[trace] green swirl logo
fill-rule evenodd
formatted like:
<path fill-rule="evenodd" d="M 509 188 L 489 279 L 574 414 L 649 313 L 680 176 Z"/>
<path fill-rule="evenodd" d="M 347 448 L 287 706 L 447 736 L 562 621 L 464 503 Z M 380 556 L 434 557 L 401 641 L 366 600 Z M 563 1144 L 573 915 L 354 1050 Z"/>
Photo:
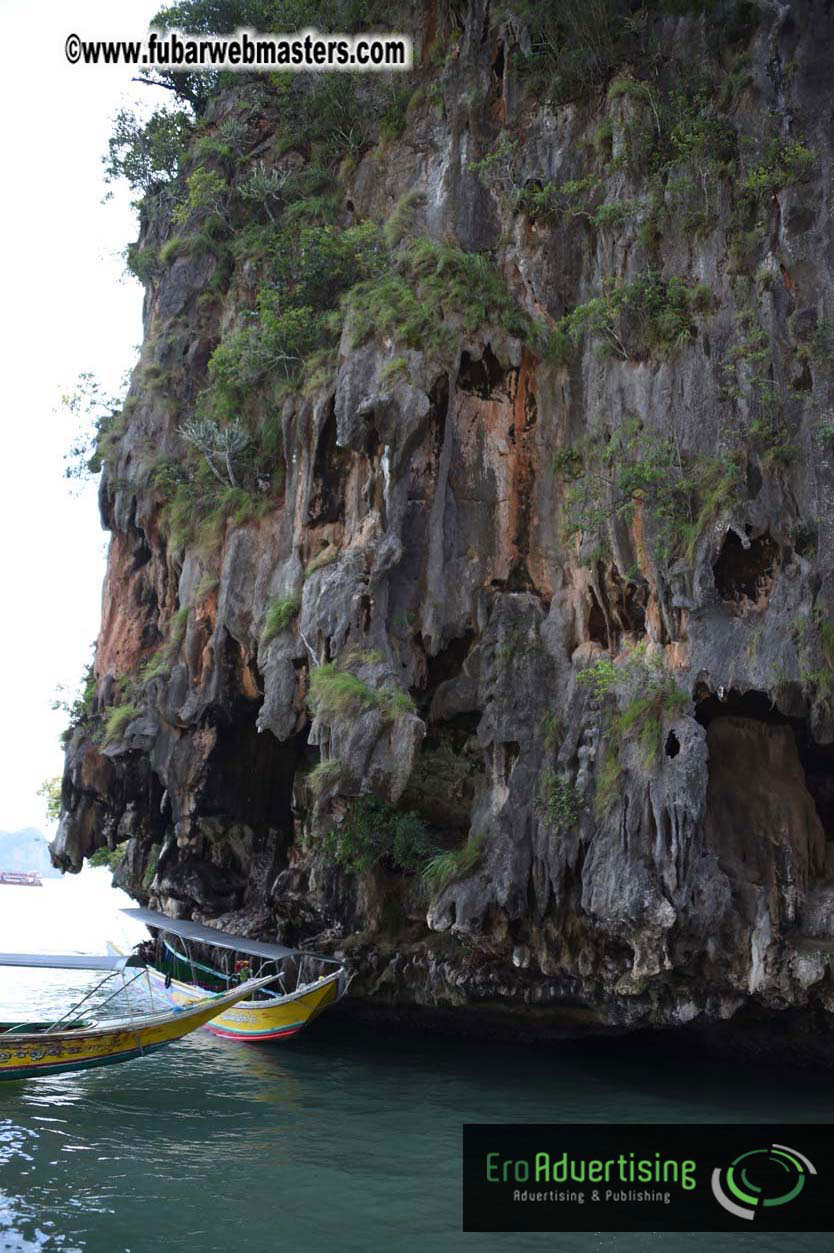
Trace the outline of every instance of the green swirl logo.
<path fill-rule="evenodd" d="M 711 1180 L 713 1194 L 723 1208 L 737 1217 L 752 1221 L 763 1208 L 782 1206 L 794 1200 L 802 1192 L 807 1175 L 816 1175 L 817 1171 L 809 1159 L 797 1150 L 775 1143 L 766 1148 L 755 1149 L 740 1155 L 726 1168 L 714 1168 Z"/>

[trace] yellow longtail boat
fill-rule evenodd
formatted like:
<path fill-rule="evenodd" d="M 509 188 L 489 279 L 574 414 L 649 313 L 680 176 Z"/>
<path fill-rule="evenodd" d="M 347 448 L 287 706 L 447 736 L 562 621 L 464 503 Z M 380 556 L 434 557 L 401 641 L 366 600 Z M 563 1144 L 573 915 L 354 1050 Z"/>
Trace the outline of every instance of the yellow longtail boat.
<path fill-rule="evenodd" d="M 325 1009 L 345 996 L 350 980 L 343 964 L 337 960 L 270 943 L 251 940 L 189 921 L 174 919 L 148 909 L 133 908 L 121 911 L 157 932 L 153 953 L 145 952 L 150 980 L 176 1006 L 187 1006 L 228 987 L 249 971 L 272 974 L 276 986 L 253 994 L 205 1023 L 207 1029 L 218 1036 L 243 1042 L 260 1043 L 292 1038 Z M 223 954 L 242 954 L 245 961 L 226 961 L 227 970 L 194 958 L 188 947 L 195 944 L 201 948 L 217 949 Z M 182 948 L 177 947 L 174 940 L 182 940 Z"/>
<path fill-rule="evenodd" d="M 124 1062 L 153 1052 L 199 1028 L 219 1013 L 226 1012 L 236 1003 L 254 994 L 274 980 L 274 974 L 244 982 L 222 995 L 204 996 L 186 1008 L 95 1022 L 69 1018 L 92 993 L 88 994 L 65 1015 L 53 1022 L 0 1022 L 0 1080 L 22 1079 Z M 123 974 L 128 967 L 139 967 L 139 978 L 147 974 L 144 962 L 137 956 L 110 957 L 52 956 L 10 954 L 0 956 L 0 965 L 102 971 Z"/>

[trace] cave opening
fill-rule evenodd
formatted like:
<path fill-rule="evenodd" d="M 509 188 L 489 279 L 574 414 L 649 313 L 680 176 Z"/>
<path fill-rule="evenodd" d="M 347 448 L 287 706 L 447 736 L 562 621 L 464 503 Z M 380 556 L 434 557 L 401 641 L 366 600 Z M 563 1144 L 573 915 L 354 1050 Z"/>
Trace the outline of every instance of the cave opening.
<path fill-rule="evenodd" d="M 213 916 L 265 901 L 268 886 L 287 863 L 288 851 L 294 836 L 292 797 L 294 774 L 306 747 L 307 728 L 281 742 L 269 732 L 259 733 L 255 721 L 259 702 L 239 698 L 229 706 L 210 708 L 204 726 L 214 730 L 214 743 L 196 778 L 194 758 L 185 758 L 181 765 L 186 785 L 192 790 L 196 803 L 187 823 L 191 835 L 200 837 L 183 851 L 166 860 L 164 871 L 160 871 L 159 891 Z"/>
<path fill-rule="evenodd" d="M 544 190 L 544 184 L 542 180 L 536 177 L 532 177 L 525 180 L 524 185 L 524 191 L 531 194 L 531 196 L 542 193 Z"/>
<path fill-rule="evenodd" d="M 670 758 L 676 757 L 680 751 L 680 742 L 673 729 L 669 731 L 665 746 L 665 754 Z"/>
<path fill-rule="evenodd" d="M 618 645 L 625 633 L 641 638 L 646 634 L 646 611 L 649 598 L 648 584 L 642 579 L 635 580 L 623 578 L 615 564 L 605 566 L 600 562 L 597 566 L 597 585 L 588 587 L 591 602 L 588 615 L 587 638 L 607 650 Z"/>
<path fill-rule="evenodd" d="M 746 480 L 747 496 L 749 500 L 755 500 L 761 490 L 763 483 L 763 477 L 760 469 L 753 460 L 749 460 L 746 469 Z"/>
<path fill-rule="evenodd" d="M 435 461 L 439 461 L 445 439 L 445 432 L 448 409 L 450 384 L 448 373 L 444 372 L 435 378 L 428 393 L 430 405 L 429 416 L 434 431 L 433 454 Z"/>
<path fill-rule="evenodd" d="M 731 612 L 741 614 L 753 608 L 765 608 L 774 585 L 778 548 L 769 533 L 749 540 L 747 548 L 735 531 L 729 530 L 726 535 L 719 555 L 713 566 L 713 576 L 716 589 L 722 601 Z"/>
<path fill-rule="evenodd" d="M 609 649 L 609 636 L 606 618 L 595 592 L 590 587 L 591 604 L 588 617 L 588 634 L 590 641 L 597 643 L 604 649 Z"/>
<path fill-rule="evenodd" d="M 350 450 L 339 447 L 335 404 L 331 403 L 330 411 L 320 433 L 314 461 L 312 489 L 308 512 L 308 524 L 313 527 L 343 520 L 345 509 L 345 481 L 350 464 L 351 456 Z"/>
<path fill-rule="evenodd" d="M 488 343 L 487 343 L 480 358 L 475 358 L 467 350 L 462 352 L 459 366 L 457 384 L 459 389 L 487 400 L 491 398 L 504 381 L 505 373 Z"/>
<path fill-rule="evenodd" d="M 622 581 L 615 565 L 611 572 L 611 580 L 616 593 L 615 608 L 624 630 L 639 636 L 644 635 L 646 630 L 646 606 L 648 599 L 648 585 L 644 582 Z"/>
<path fill-rule="evenodd" d="M 401 809 L 415 811 L 441 835 L 459 841 L 465 838 L 472 821 L 472 808 L 478 788 L 482 785 L 486 766 L 483 752 L 477 745 L 477 730 L 481 713 L 473 711 L 431 723 L 417 753 L 412 771 L 400 801 Z"/>
<path fill-rule="evenodd" d="M 259 733 L 253 717 L 218 721 L 216 743 L 208 762 L 205 787 L 200 798 L 200 816 L 218 816 L 245 824 L 255 830 L 268 828 L 292 832 L 292 793 L 295 770 L 306 743 L 306 730 L 282 742 L 269 732 Z"/>
<path fill-rule="evenodd" d="M 218 658 L 222 679 L 219 701 L 208 708 L 206 723 L 215 729 L 215 741 L 206 764 L 205 783 L 200 792 L 199 811 L 201 816 L 214 816 L 245 824 L 255 830 L 269 828 L 292 831 L 292 797 L 293 777 L 307 738 L 306 729 L 281 742 L 270 732 L 259 732 L 257 722 L 263 691 L 263 679 L 254 658 L 248 656 L 231 634 L 227 632 Z"/>
<path fill-rule="evenodd" d="M 514 767 L 520 755 L 521 747 L 519 741 L 506 741 L 503 743 L 504 753 L 504 781 L 505 785 L 509 785 L 510 777 Z"/>
<path fill-rule="evenodd" d="M 768 725 L 789 727 L 792 731 L 800 764 L 804 773 L 806 788 L 812 799 L 828 842 L 834 841 L 834 744 L 818 744 L 812 735 L 808 718 L 786 716 L 773 705 L 766 693 L 756 690 L 740 691 L 732 688 L 722 698 L 712 692 L 696 695 L 695 717 L 707 731 L 717 720 L 734 717 L 757 721 Z"/>
<path fill-rule="evenodd" d="M 499 43 L 497 51 L 492 63 L 492 70 L 495 77 L 495 96 L 500 99 L 503 91 L 503 84 L 505 64 L 505 60 L 504 47 L 503 43 Z"/>
<path fill-rule="evenodd" d="M 476 633 L 470 629 L 460 636 L 453 638 L 436 655 L 427 657 L 425 687 L 421 700 L 430 705 L 432 696 L 440 684 L 456 677 L 461 673 L 466 659 L 476 640 Z"/>
<path fill-rule="evenodd" d="M 137 540 L 131 552 L 131 557 L 132 561 L 130 573 L 135 573 L 151 561 L 152 556 L 152 552 L 143 531 L 139 530 Z"/>

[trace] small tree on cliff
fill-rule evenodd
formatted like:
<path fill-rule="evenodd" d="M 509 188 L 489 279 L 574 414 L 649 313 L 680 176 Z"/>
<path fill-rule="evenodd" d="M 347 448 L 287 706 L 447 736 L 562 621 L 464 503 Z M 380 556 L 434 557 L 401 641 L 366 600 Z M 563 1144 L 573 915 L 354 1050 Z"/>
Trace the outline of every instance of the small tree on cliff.
<path fill-rule="evenodd" d="M 37 791 L 37 795 L 44 800 L 47 818 L 49 822 L 57 821 L 60 816 L 61 804 L 61 776 L 56 776 L 45 779 Z"/>
<path fill-rule="evenodd" d="M 188 114 L 181 110 L 158 110 L 145 122 L 130 110 L 122 109 L 116 114 L 107 154 L 104 158 L 105 179 L 108 183 L 124 178 L 132 189 L 144 193 L 155 190 L 175 179 L 186 151 L 193 124 Z"/>
<path fill-rule="evenodd" d="M 64 457 L 66 478 L 73 480 L 85 480 L 96 476 L 101 470 L 106 435 L 120 416 L 123 405 L 122 398 L 108 393 L 91 372 L 84 372 L 79 375 L 73 390 L 63 395 L 61 399 L 61 406 L 76 423 L 76 432 Z"/>
<path fill-rule="evenodd" d="M 234 488 L 238 486 L 234 468 L 235 458 L 242 454 L 250 442 L 250 436 L 238 419 L 224 425 L 211 418 L 195 417 L 180 425 L 179 434 L 202 453 L 210 470 L 220 483 Z"/>

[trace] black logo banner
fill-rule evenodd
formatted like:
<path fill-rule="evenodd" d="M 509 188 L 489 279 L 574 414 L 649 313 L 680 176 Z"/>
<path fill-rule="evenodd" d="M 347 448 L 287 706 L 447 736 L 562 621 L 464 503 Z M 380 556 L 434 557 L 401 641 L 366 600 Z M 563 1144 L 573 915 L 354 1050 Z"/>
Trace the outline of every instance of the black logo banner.
<path fill-rule="evenodd" d="M 834 1135 L 830 1126 L 817 1124 L 571 1124 L 472 1124 L 463 1126 L 464 1181 L 463 1224 L 464 1231 L 767 1231 L 834 1232 Z"/>

